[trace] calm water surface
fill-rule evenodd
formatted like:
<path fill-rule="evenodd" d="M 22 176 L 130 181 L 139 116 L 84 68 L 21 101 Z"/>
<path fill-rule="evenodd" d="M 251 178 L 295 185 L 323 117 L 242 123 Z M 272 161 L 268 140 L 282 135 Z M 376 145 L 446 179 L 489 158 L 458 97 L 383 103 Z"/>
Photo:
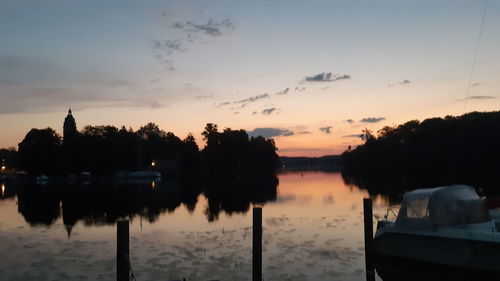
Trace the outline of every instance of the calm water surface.
<path fill-rule="evenodd" d="M 277 200 L 263 204 L 263 276 L 265 280 L 365 280 L 362 199 L 368 196 L 367 192 L 352 185 L 346 185 L 339 173 L 307 172 L 279 174 L 279 180 Z M 154 221 L 134 215 L 130 227 L 130 251 L 132 270 L 137 280 L 216 280 L 251 280 L 252 212 L 233 212 L 230 216 L 222 211 L 217 220 L 209 222 L 207 218 L 207 199 L 199 194 L 197 203 L 190 207 L 184 204 L 160 213 Z M 16 196 L 5 199 L 9 186 L 3 183 L 0 205 L 0 280 L 116 280 L 116 226 L 112 223 L 92 222 L 92 218 L 80 219 L 72 226 L 65 225 L 62 218 L 63 214 L 44 224 L 33 224 L 20 210 L 24 209 Z M 383 198 L 375 198 L 374 214 L 383 215 L 387 208 L 387 201 Z M 65 212 L 61 202 L 51 213 Z M 41 205 L 39 212 L 48 212 Z M 159 188 L 154 185 L 148 184 L 148 188 Z"/>

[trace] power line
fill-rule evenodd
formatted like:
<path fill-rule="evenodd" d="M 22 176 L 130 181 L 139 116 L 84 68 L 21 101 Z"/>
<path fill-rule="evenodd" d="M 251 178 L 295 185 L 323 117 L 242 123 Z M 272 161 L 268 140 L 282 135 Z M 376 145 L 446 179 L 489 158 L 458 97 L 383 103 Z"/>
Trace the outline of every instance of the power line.
<path fill-rule="evenodd" d="M 464 102 L 464 104 L 462 114 L 465 113 L 466 106 L 470 91 L 473 76 L 477 60 L 480 43 L 483 31 L 483 28 L 485 20 L 489 0 L 486 0 L 483 13 L 480 29 L 478 38 L 475 50 L 475 54 L 474 56 L 472 68 L 470 74 L 469 81 Z"/>

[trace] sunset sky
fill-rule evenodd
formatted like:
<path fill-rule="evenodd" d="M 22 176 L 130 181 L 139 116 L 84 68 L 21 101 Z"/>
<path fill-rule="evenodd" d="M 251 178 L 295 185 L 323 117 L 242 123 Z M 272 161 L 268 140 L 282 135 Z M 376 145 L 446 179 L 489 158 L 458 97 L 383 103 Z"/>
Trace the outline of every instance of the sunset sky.
<path fill-rule="evenodd" d="M 336 1 L 316 0 L 178 1 L 0 0 L 0 147 L 17 146 L 29 129 L 51 127 L 60 133 L 68 108 L 72 108 L 78 126 L 107 124 L 137 128 L 149 122 L 155 122 L 166 131 L 171 131 L 183 139 L 191 131 L 202 146 L 201 133 L 206 123 L 216 123 L 221 128 L 244 129 L 254 135 L 261 134 L 275 139 L 281 156 L 314 156 L 342 153 L 348 146 L 362 143 L 358 136 L 365 127 L 375 132 L 386 125 L 394 125 L 411 120 L 462 114 L 486 0 L 457 0 L 435 1 L 393 0 Z M 500 1 L 489 1 L 476 64 L 465 112 L 499 110 L 500 81 Z"/>

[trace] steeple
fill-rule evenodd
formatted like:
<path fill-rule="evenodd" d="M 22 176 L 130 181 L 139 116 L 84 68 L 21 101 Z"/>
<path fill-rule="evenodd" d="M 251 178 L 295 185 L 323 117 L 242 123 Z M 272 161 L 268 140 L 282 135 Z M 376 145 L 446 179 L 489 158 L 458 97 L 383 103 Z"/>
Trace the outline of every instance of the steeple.
<path fill-rule="evenodd" d="M 64 121 L 63 132 L 64 141 L 66 141 L 71 138 L 77 134 L 77 129 L 75 120 L 72 114 L 71 106 L 68 111 L 68 113 Z"/>

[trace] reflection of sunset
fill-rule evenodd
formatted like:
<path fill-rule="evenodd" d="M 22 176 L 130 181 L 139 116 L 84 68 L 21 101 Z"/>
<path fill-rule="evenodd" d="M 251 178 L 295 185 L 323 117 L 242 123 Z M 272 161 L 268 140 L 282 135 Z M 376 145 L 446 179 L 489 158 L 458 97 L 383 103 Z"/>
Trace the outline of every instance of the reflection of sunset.
<path fill-rule="evenodd" d="M 340 280 L 351 281 L 361 280 L 364 266 L 363 253 L 363 231 L 362 200 L 368 193 L 353 186 L 345 185 L 340 173 L 310 172 L 292 172 L 279 175 L 278 197 L 276 201 L 260 204 L 263 208 L 263 247 L 264 279 L 269 280 L 307 280 L 318 281 L 340 276 Z M 136 274 L 138 280 L 163 274 L 155 265 L 160 262 L 168 273 L 176 272 L 182 277 L 193 274 L 199 277 L 191 280 L 221 279 L 224 275 L 230 280 L 247 280 L 251 270 L 251 232 L 252 217 L 251 206 L 248 212 L 220 213 L 218 220 L 209 223 L 206 216 L 208 201 L 204 195 L 198 195 L 196 207 L 191 213 L 184 203 L 161 212 L 152 221 L 145 215 L 141 217 L 136 216 L 131 219 L 131 253 L 134 268 L 144 268 Z M 66 256 L 58 254 L 68 248 L 76 264 L 65 264 L 64 272 L 74 276 L 83 275 L 94 281 L 99 275 L 98 270 L 81 271 L 88 264 L 104 260 L 113 260 L 116 235 L 116 224 L 103 224 L 104 219 L 109 219 L 111 215 L 101 218 L 92 213 L 78 220 L 72 228 L 71 239 L 67 238 L 64 222 L 68 219 L 65 214 L 74 202 L 62 205 L 56 200 L 61 216 L 43 227 L 36 223 L 26 228 L 30 216 L 22 213 L 25 209 L 19 209 L 16 200 L 0 200 L 0 221 L 2 225 L 1 239 L 21 239 L 22 243 L 12 246 L 8 260 L 0 256 L 0 270 L 15 265 L 20 270 L 27 270 L 33 262 L 42 263 L 47 256 L 51 256 L 58 264 L 65 262 Z M 154 191 L 156 200 L 161 192 L 170 190 L 171 186 L 162 186 L 162 182 L 144 183 L 149 189 L 155 186 Z M 41 196 L 34 199 L 29 206 L 34 208 L 33 213 L 43 215 L 35 208 L 47 208 Z M 376 199 L 374 214 L 383 214 L 386 208 L 377 207 Z M 35 247 L 25 241 L 40 241 Z M 0 251 L 6 250 L 7 244 L 0 244 Z M 1 186 L 5 195 L 5 185 Z"/>

